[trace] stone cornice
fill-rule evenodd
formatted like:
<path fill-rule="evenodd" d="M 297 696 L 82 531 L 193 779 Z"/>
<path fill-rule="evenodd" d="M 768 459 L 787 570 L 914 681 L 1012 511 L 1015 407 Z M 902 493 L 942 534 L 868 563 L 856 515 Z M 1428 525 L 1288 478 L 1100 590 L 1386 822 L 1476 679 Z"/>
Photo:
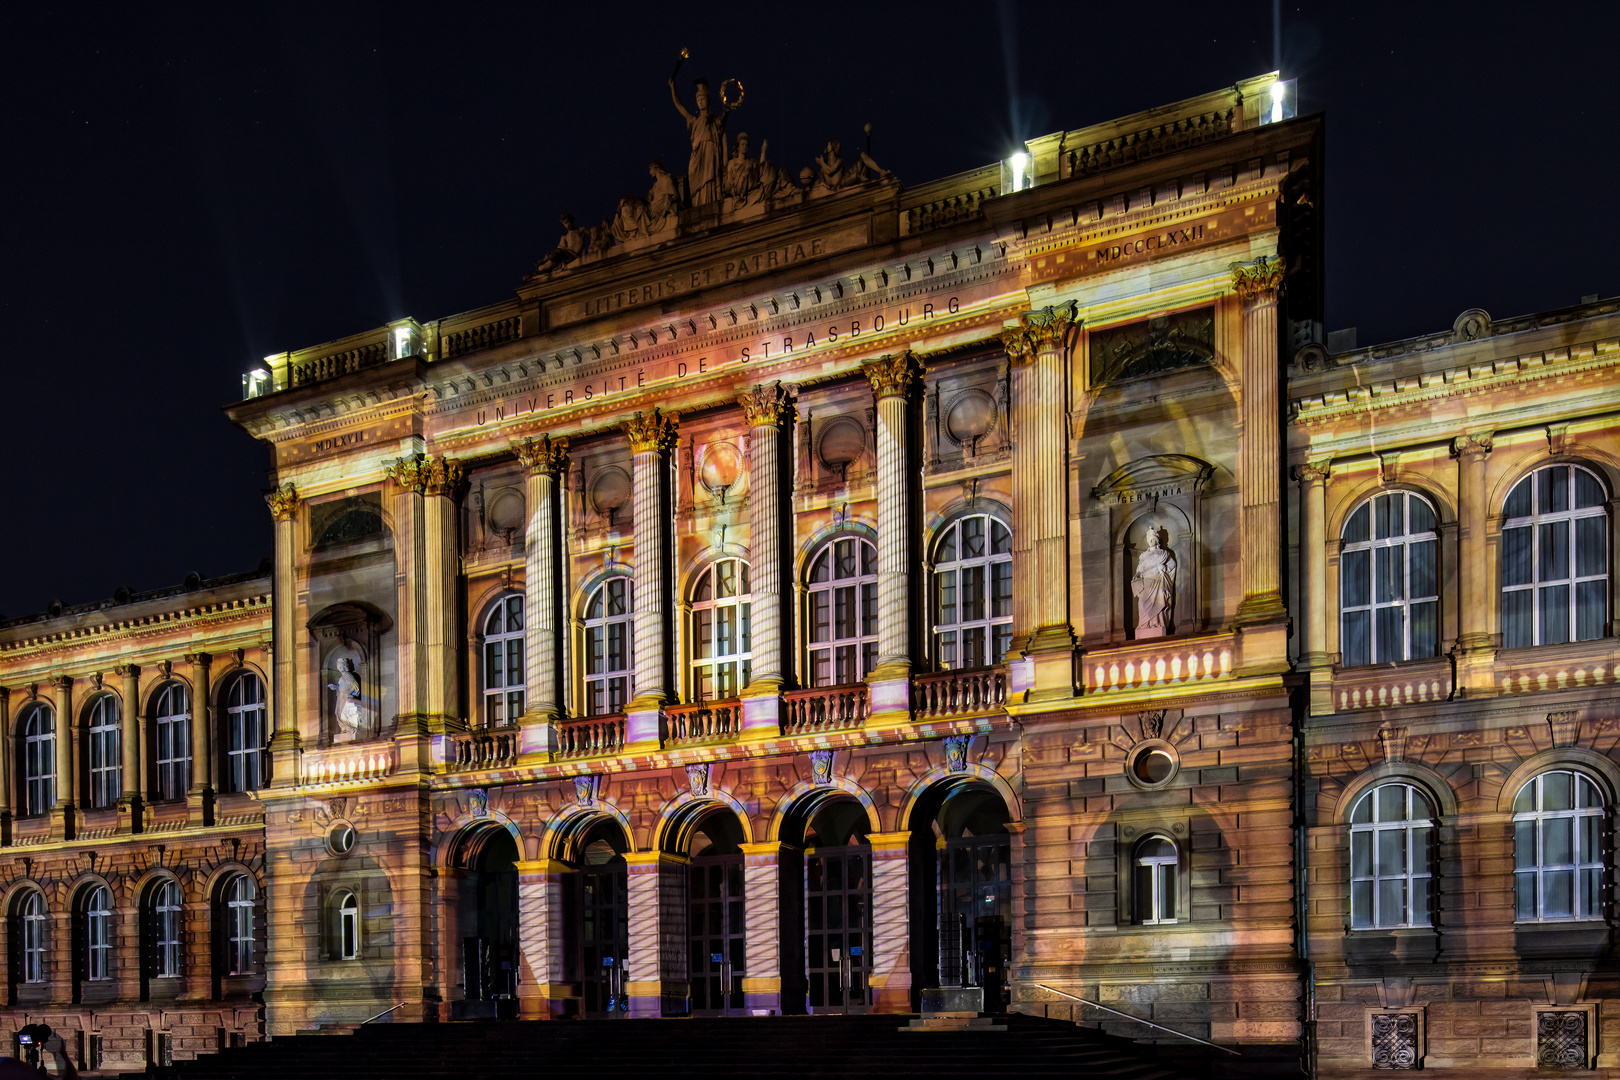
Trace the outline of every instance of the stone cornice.
<path fill-rule="evenodd" d="M 246 621 L 261 623 L 268 628 L 271 611 L 271 595 L 265 594 L 153 614 L 140 617 L 0 643 L 0 657 L 9 660 L 65 647 L 80 648 L 160 636 L 180 631 L 191 634 L 200 628 L 226 627 Z M 211 641 L 210 645 L 218 650 L 218 644 Z"/>

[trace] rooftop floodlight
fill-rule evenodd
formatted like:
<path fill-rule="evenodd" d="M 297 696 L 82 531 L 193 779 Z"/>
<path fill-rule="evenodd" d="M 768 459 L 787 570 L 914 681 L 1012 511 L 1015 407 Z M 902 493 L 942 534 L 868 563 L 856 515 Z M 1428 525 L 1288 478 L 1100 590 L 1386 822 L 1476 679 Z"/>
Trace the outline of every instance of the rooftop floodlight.
<path fill-rule="evenodd" d="M 412 330 L 408 327 L 402 326 L 395 328 L 393 332 L 394 340 L 394 359 L 403 358 L 412 354 Z"/>
<path fill-rule="evenodd" d="M 243 374 L 243 396 L 244 400 L 258 397 L 270 392 L 272 388 L 272 376 L 271 371 L 265 368 L 255 368 Z"/>
<path fill-rule="evenodd" d="M 1282 80 L 1270 84 L 1262 103 L 1260 121 L 1263 124 L 1280 122 L 1294 117 L 1297 111 L 1297 79 Z"/>
<path fill-rule="evenodd" d="M 1023 190 L 1034 186 L 1034 180 L 1031 157 L 1027 150 L 1017 150 L 1002 162 L 1002 188 L 1004 193 L 1008 193 Z"/>

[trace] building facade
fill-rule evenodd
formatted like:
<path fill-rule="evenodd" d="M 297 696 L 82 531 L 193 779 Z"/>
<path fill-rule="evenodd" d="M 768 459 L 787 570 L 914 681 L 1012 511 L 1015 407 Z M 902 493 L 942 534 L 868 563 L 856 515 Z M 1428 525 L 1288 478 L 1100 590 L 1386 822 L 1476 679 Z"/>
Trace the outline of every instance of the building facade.
<path fill-rule="evenodd" d="M 928 987 L 975 986 L 989 1011 L 1012 1008 L 1169 1040 L 1119 1013 L 1242 1050 L 1248 1067 L 1528 1069 L 1611 1063 L 1612 817 L 1620 786 L 1606 709 L 1611 660 L 1616 305 L 1601 303 L 1504 323 L 1467 311 L 1450 332 L 1359 352 L 1322 347 L 1322 129 L 1274 75 L 1111 123 L 1036 139 L 1009 162 L 912 188 L 833 141 L 797 181 L 676 97 L 695 142 L 686 178 L 652 167 L 653 188 L 589 231 L 572 224 L 508 301 L 429 324 L 406 320 L 265 362 L 230 415 L 272 452 L 273 574 L 204 588 L 238 618 L 201 605 L 57 614 L 0 632 L 11 739 L 8 912 L 14 974 L 3 1024 L 45 1014 L 86 1032 L 118 1027 L 127 1061 L 181 1022 L 163 1054 L 359 1021 L 914 1011 Z M 177 782 L 164 688 L 181 686 L 211 717 L 186 729 L 196 767 Z M 112 927 L 111 983 L 81 1006 L 99 944 L 86 926 Z M 118 706 L 123 778 L 107 779 L 102 699 Z M 83 717 L 70 740 L 42 746 L 38 709 Z M 239 725 L 251 670 L 263 730 Z M 42 760 L 80 786 L 45 788 Z M 105 886 L 113 914 L 83 906 Z"/>

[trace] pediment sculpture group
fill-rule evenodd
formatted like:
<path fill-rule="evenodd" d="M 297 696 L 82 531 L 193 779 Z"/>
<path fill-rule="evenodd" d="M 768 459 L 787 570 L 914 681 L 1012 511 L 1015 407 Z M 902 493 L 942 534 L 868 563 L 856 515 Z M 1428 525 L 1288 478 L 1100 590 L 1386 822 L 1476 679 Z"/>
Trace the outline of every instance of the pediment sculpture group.
<path fill-rule="evenodd" d="M 864 150 L 846 161 L 838 138 L 829 138 L 822 153 L 795 178 L 767 158 L 768 140 L 762 140 L 754 157 L 747 132 L 738 132 L 733 140 L 726 134 L 729 115 L 742 103 L 721 101 L 719 111 L 713 110 L 707 80 L 695 81 L 695 107 L 689 108 L 681 99 L 673 76 L 668 80 L 672 102 L 686 125 L 691 147 L 686 176 L 674 177 L 656 157 L 648 165 L 652 185 L 646 196 L 624 196 L 612 217 L 589 229 L 578 226 L 570 213 L 559 216 L 564 231 L 555 248 L 540 260 L 536 272 L 546 275 L 572 266 L 588 253 L 598 256 L 675 237 L 681 211 L 718 204 L 725 213 L 834 194 L 852 187 L 891 176 Z"/>

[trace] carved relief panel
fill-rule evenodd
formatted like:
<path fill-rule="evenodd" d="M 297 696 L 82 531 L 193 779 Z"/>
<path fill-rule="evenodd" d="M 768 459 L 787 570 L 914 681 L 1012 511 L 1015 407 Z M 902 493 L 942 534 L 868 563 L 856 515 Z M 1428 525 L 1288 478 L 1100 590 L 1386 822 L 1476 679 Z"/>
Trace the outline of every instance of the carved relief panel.
<path fill-rule="evenodd" d="M 479 470 L 471 476 L 467 495 L 462 503 L 464 547 L 469 563 L 521 557 L 527 520 L 525 480 L 521 470 L 511 465 L 493 469 Z"/>
<path fill-rule="evenodd" d="M 795 490 L 797 494 L 830 496 L 842 490 L 866 490 L 874 482 L 876 463 L 875 436 L 875 404 L 868 384 L 864 380 L 836 387 L 800 391 L 796 443 L 797 461 Z"/>
<path fill-rule="evenodd" d="M 929 380 L 925 390 L 924 439 L 927 471 L 932 473 L 1007 461 L 1011 450 L 1009 370 L 1005 356 L 996 355 L 942 368 Z"/>
<path fill-rule="evenodd" d="M 572 523 L 576 543 L 593 546 L 612 542 L 615 535 L 626 540 L 633 534 L 633 475 L 631 455 L 627 443 L 621 438 L 609 438 L 595 443 L 575 444 L 572 453 L 573 464 L 569 476 L 569 494 Z"/>

